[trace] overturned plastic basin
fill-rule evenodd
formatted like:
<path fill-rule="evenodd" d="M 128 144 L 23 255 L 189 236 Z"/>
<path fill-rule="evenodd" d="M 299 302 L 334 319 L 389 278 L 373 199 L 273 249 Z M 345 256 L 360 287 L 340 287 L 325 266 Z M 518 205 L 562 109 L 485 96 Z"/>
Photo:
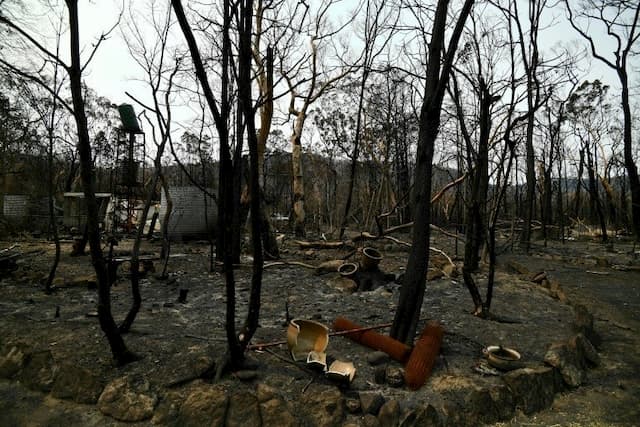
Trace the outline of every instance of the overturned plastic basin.
<path fill-rule="evenodd" d="M 357 271 L 358 269 L 358 265 L 354 263 L 345 263 L 339 266 L 338 268 L 338 272 L 339 272 L 341 276 L 349 278 L 353 276 Z"/>
<path fill-rule="evenodd" d="M 295 361 L 307 359 L 310 352 L 324 353 L 328 344 L 329 332 L 328 327 L 318 322 L 312 320 L 296 319 L 292 319 L 287 330 L 287 343 L 292 357 Z"/>
<path fill-rule="evenodd" d="M 379 264 L 383 257 L 380 251 L 374 248 L 370 247 L 364 247 L 360 259 L 360 263 L 362 270 L 367 271 L 377 268 Z"/>
<path fill-rule="evenodd" d="M 519 352 L 513 349 L 501 346 L 489 346 L 482 350 L 488 362 L 492 367 L 502 370 L 508 371 L 524 367 L 523 363 L 521 360 L 521 356 Z"/>

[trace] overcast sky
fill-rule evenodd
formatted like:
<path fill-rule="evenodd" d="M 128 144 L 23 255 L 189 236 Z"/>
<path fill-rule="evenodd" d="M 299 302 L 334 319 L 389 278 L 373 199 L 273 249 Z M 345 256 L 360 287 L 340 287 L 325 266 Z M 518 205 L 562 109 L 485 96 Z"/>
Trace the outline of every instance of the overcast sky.
<path fill-rule="evenodd" d="M 85 73 L 84 78 L 88 85 L 100 95 L 107 97 L 115 104 L 133 103 L 125 94 L 125 92 L 133 93 L 137 97 L 148 102 L 148 90 L 144 84 L 135 80 L 141 77 L 139 68 L 132 59 L 123 40 L 121 31 L 117 28 L 103 43 Z M 84 47 L 85 59 L 100 34 L 112 27 L 117 22 L 119 10 L 123 4 L 122 0 L 93 0 L 79 2 L 81 42 Z M 552 10 L 545 11 L 547 19 L 553 19 L 555 23 L 553 27 L 544 29 L 540 36 L 543 54 L 548 55 L 551 48 L 559 43 L 569 43 L 574 42 L 586 46 L 576 32 L 569 26 L 564 17 L 564 10 L 558 6 Z M 598 78 L 613 87 L 612 95 L 617 95 L 617 78 L 614 72 L 596 60 L 589 60 L 583 64 L 585 69 L 590 68 L 590 73 L 583 77 L 591 80 Z M 603 32 L 593 34 L 601 51 L 611 53 L 614 47 L 611 41 L 607 41 Z M 135 7 L 146 8 L 147 0 L 124 0 L 126 7 Z M 629 73 L 636 85 L 640 73 Z M 184 110 L 177 113 L 177 118 L 185 117 Z M 356 2 L 346 1 L 342 5 L 351 6 Z M 181 34 L 177 31 L 177 37 L 183 38 Z M 345 6 L 340 10 L 344 14 Z M 529 0 L 517 0 L 525 2 Z"/>

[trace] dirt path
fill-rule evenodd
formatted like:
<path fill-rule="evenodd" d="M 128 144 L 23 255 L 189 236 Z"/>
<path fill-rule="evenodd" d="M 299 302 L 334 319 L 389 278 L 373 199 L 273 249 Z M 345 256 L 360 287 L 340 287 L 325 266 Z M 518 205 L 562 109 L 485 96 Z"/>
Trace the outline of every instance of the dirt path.
<path fill-rule="evenodd" d="M 640 426 L 640 322 L 640 272 L 621 272 L 607 266 L 601 267 L 590 265 L 573 265 L 539 256 L 533 256 L 525 260 L 532 270 L 546 270 L 553 277 L 559 280 L 570 300 L 586 306 L 594 315 L 596 329 L 604 339 L 600 351 L 602 365 L 588 372 L 588 382 L 577 390 L 557 396 L 552 407 L 531 417 L 520 416 L 503 425 L 546 426 Z M 575 258 L 579 262 L 584 259 Z M 610 257 L 615 261 L 615 255 Z"/>

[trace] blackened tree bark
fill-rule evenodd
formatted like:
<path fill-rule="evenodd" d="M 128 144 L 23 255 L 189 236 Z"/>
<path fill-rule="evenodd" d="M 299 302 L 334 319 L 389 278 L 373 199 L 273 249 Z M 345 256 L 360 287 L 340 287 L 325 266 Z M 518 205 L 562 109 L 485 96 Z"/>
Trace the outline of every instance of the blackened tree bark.
<path fill-rule="evenodd" d="M 490 270 L 492 267 L 491 262 L 495 263 L 495 221 L 492 222 L 493 228 L 489 229 L 487 216 L 489 176 L 489 146 L 492 123 L 492 105 L 500 97 L 494 97 L 482 74 L 482 60 L 478 54 L 477 59 L 477 80 L 472 80 L 469 75 L 465 77 L 474 82 L 479 111 L 476 125 L 480 128 L 477 145 L 477 150 L 473 148 L 471 136 L 467 128 L 460 94 L 455 74 L 452 78 L 453 94 L 460 127 L 466 147 L 466 154 L 469 171 L 468 192 L 466 203 L 464 262 L 462 272 L 464 281 L 474 304 L 474 315 L 482 317 L 488 317 L 492 295 L 492 285 L 487 288 L 487 302 L 483 300 L 472 274 L 479 269 L 480 250 L 486 241 L 490 258 Z M 495 206 L 494 218 L 499 213 L 502 191 Z M 512 159 L 510 156 L 508 169 L 510 169 Z M 498 163 L 504 167 L 504 160 Z M 506 170 L 505 177 L 510 173 Z M 505 149 L 503 157 L 507 154 Z"/>
<path fill-rule="evenodd" d="M 594 156 L 591 151 L 590 143 L 587 141 L 583 141 L 587 163 L 588 186 L 590 198 L 590 215 L 593 221 L 598 221 L 600 226 L 602 243 L 607 243 L 608 241 L 606 225 L 604 215 L 597 185 L 594 161 Z"/>
<path fill-rule="evenodd" d="M 550 98 L 545 114 L 547 125 L 547 130 L 550 146 L 548 154 L 549 158 L 548 164 L 545 168 L 549 181 L 551 178 L 551 173 L 554 161 L 556 166 L 557 176 L 556 185 L 546 190 L 549 194 L 546 203 L 547 211 L 551 210 L 552 196 L 550 194 L 555 186 L 556 206 L 556 217 L 559 228 L 559 235 L 564 244 L 565 209 L 563 199 L 563 162 L 565 161 L 563 137 L 564 133 L 562 128 L 567 120 L 566 107 L 568 101 L 577 85 L 577 81 L 573 79 L 571 88 L 564 98 Z M 547 234 L 546 225 L 552 223 L 552 214 L 548 212 L 548 218 L 545 214 L 543 228 L 546 243 Z"/>
<path fill-rule="evenodd" d="M 584 170 L 584 148 L 580 146 L 579 153 L 579 160 L 576 183 L 574 202 L 574 208 L 573 213 L 575 219 L 578 219 L 580 214 L 582 201 L 581 198 L 582 189 L 583 185 L 582 178 Z"/>
<path fill-rule="evenodd" d="M 80 59 L 78 5 L 77 0 L 66 0 L 69 16 L 69 25 L 71 64 L 67 67 L 72 98 L 73 107 L 78 136 L 78 147 L 81 175 L 87 209 L 87 225 L 88 239 L 92 261 L 97 276 L 98 288 L 98 316 L 101 328 L 108 339 L 114 357 L 120 365 L 139 359 L 138 357 L 127 349 L 112 315 L 110 295 L 110 284 L 108 280 L 107 266 L 101 246 L 99 225 L 97 200 L 95 196 L 95 182 L 90 140 L 88 130 L 82 87 L 82 66 Z"/>
<path fill-rule="evenodd" d="M 548 232 L 548 226 L 553 224 L 552 202 L 553 198 L 552 178 L 553 158 L 553 147 L 549 147 L 547 159 L 543 158 L 541 168 L 542 175 L 541 208 L 542 231 L 545 247 L 547 246 Z"/>
<path fill-rule="evenodd" d="M 478 142 L 477 158 L 472 172 L 470 198 L 467 202 L 466 235 L 463 271 L 463 277 L 476 305 L 476 310 L 482 306 L 481 300 L 476 300 L 477 289 L 471 277 L 471 273 L 477 270 L 479 266 L 479 252 L 487 236 L 487 214 L 486 210 L 489 179 L 488 170 L 489 158 L 488 154 L 491 125 L 491 114 L 492 96 L 483 78 L 479 78 L 480 117 L 479 118 L 480 134 Z"/>
<path fill-rule="evenodd" d="M 231 51 L 229 1 L 225 0 L 223 7 L 225 11 L 225 15 L 223 19 L 221 63 L 222 70 L 220 75 L 221 83 L 220 106 L 214 96 L 200 52 L 195 37 L 184 12 L 181 0 L 172 0 L 171 4 L 185 39 L 191 55 L 196 76 L 202 88 L 204 96 L 215 124 L 219 139 L 220 155 L 218 209 L 218 227 L 219 233 L 216 247 L 217 259 L 223 259 L 224 267 L 227 273 L 233 276 L 232 267 L 234 263 L 239 262 L 240 233 L 234 233 L 233 228 L 238 222 L 237 210 L 239 205 L 240 162 L 232 159 L 229 137 L 228 120 L 231 109 L 231 104 L 229 94 L 229 68 Z M 236 152 L 241 152 L 241 145 L 236 148 Z M 234 194 L 239 196 L 234 199 Z"/>
<path fill-rule="evenodd" d="M 538 109 L 540 94 L 540 86 L 537 75 L 540 61 L 538 46 L 538 34 L 542 12 L 546 5 L 546 0 L 532 0 L 528 3 L 529 37 L 528 43 L 525 39 L 518 13 L 518 5 L 514 7 L 516 22 L 520 37 L 519 42 L 522 53 L 523 64 L 525 68 L 527 81 L 527 110 L 532 112 Z M 525 158 L 526 170 L 526 191 L 524 209 L 524 220 L 522 233 L 520 237 L 520 244 L 527 253 L 530 247 L 532 220 L 534 219 L 536 182 L 535 165 L 535 155 L 533 141 L 533 134 L 535 122 L 535 118 L 532 113 L 527 121 L 525 145 L 526 154 Z"/>
<path fill-rule="evenodd" d="M 467 181 L 468 189 L 468 196 L 466 201 L 465 230 L 465 249 L 464 266 L 470 273 L 479 269 L 480 251 L 486 239 L 487 227 L 487 213 L 486 209 L 489 181 L 488 169 L 489 165 L 489 143 L 491 128 L 491 109 L 493 102 L 493 96 L 482 74 L 482 60 L 478 53 L 477 58 L 477 78 L 473 78 L 462 71 L 458 71 L 473 83 L 479 105 L 479 112 L 476 125 L 479 129 L 477 149 L 474 148 L 472 137 L 467 127 L 460 91 L 455 74 L 451 79 L 452 95 L 455 104 L 461 133 L 465 143 L 469 177 Z"/>
<path fill-rule="evenodd" d="M 60 78 L 59 73 L 61 66 L 55 62 L 53 78 L 51 82 L 54 95 L 49 99 L 40 96 L 32 90 L 31 86 L 25 84 L 23 88 L 23 93 L 28 100 L 32 108 L 36 111 L 38 119 L 42 124 L 46 130 L 47 140 L 47 174 L 48 178 L 47 189 L 47 199 L 50 231 L 54 241 L 55 249 L 54 258 L 44 285 L 45 293 L 49 294 L 53 292 L 53 281 L 55 277 L 59 263 L 61 254 L 61 247 L 55 209 L 55 187 L 56 183 L 55 174 L 55 155 L 54 151 L 57 137 L 56 130 L 60 123 L 60 104 L 58 100 L 63 83 Z M 56 35 L 56 56 L 58 56 L 60 48 L 61 30 Z"/>
<path fill-rule="evenodd" d="M 220 155 L 218 214 L 219 233 L 216 248 L 218 259 L 222 259 L 225 280 L 226 308 L 225 326 L 230 360 L 243 360 L 243 354 L 239 350 L 238 338 L 236 334 L 235 325 L 236 320 L 235 313 L 236 300 L 235 289 L 235 281 L 233 265 L 236 260 L 234 252 L 234 234 L 238 236 L 239 179 L 240 164 L 233 165 L 229 140 L 228 120 L 231 107 L 229 96 L 229 67 L 231 51 L 230 29 L 231 19 L 230 0 L 223 1 L 222 51 L 221 56 L 221 101 L 220 108 L 209 83 L 207 73 L 197 43 L 185 14 L 180 0 L 172 0 L 171 4 L 189 49 L 195 70 L 196 76 L 202 88 L 206 101 L 214 120 L 219 139 Z M 222 372 L 223 366 L 219 366 L 217 371 Z"/>
<path fill-rule="evenodd" d="M 47 156 L 48 170 L 48 205 L 50 224 L 55 246 L 55 253 L 53 262 L 50 268 L 49 274 L 46 280 L 45 289 L 45 293 L 51 293 L 53 280 L 55 276 L 60 259 L 61 249 L 56 213 L 54 208 L 55 200 L 54 196 L 55 192 L 54 161 L 54 151 L 53 153 L 55 139 L 53 127 L 56 119 L 57 101 L 55 97 L 52 98 L 52 109 L 50 113 L 50 120 L 47 128 L 48 148 Z M 56 85 L 57 78 L 57 66 L 54 81 Z"/>
<path fill-rule="evenodd" d="M 556 203 L 557 215 L 559 226 L 560 238 L 562 243 L 565 244 L 565 227 L 566 223 L 565 214 L 566 216 L 564 197 L 567 180 L 565 176 L 563 180 L 564 147 L 562 143 L 560 141 L 555 147 L 557 151 L 557 180 Z M 565 183 L 565 187 L 563 189 L 563 182 Z M 564 172 L 566 175 L 566 168 Z"/>
<path fill-rule="evenodd" d="M 218 110 L 217 102 L 210 87 L 197 43 L 184 13 L 180 0 L 172 0 L 172 5 L 190 50 L 197 76 L 214 119 L 220 140 L 220 168 L 219 219 L 220 223 L 219 248 L 223 261 L 226 295 L 226 332 L 228 348 L 227 358 L 217 367 L 219 375 L 226 368 L 234 369 L 242 366 L 244 359 L 244 352 L 258 325 L 259 316 L 263 260 L 263 249 L 261 236 L 262 218 L 260 197 L 251 197 L 251 224 L 253 251 L 253 270 L 248 312 L 246 320 L 239 333 L 236 328 L 236 301 L 234 269 L 234 236 L 239 235 L 240 225 L 239 221 L 241 162 L 242 142 L 246 131 L 250 153 L 250 183 L 252 195 L 260 195 L 258 147 L 258 137 L 255 125 L 255 110 L 252 101 L 252 83 L 251 79 L 253 4 L 253 0 L 242 0 L 236 3 L 227 0 L 223 2 L 222 49 L 222 84 L 221 109 Z M 238 105 L 236 144 L 233 160 L 229 143 L 228 120 L 230 111 L 228 93 L 230 75 L 229 71 L 232 52 L 231 35 L 232 16 L 236 18 L 236 25 L 238 37 L 237 67 Z"/>
<path fill-rule="evenodd" d="M 255 112 L 252 100 L 251 70 L 252 54 L 251 40 L 252 36 L 253 0 L 244 0 L 240 1 L 238 26 L 239 38 L 238 67 L 238 79 L 239 99 L 247 130 L 247 140 L 250 153 L 250 189 L 252 194 L 256 195 L 260 194 L 258 141 L 255 123 Z M 262 276 L 264 259 L 261 232 L 263 217 L 260 197 L 251 197 L 251 230 L 253 250 L 253 266 L 248 313 L 243 327 L 238 335 L 238 348 L 231 352 L 237 356 L 231 362 L 237 365 L 244 360 L 243 356 L 246 348 L 258 326 L 260 307 Z"/>
<path fill-rule="evenodd" d="M 434 149 L 434 144 L 439 132 L 440 122 L 440 112 L 456 49 L 467 18 L 475 1 L 466 0 L 460 12 L 449 42 L 447 50 L 443 51 L 445 44 L 445 35 L 447 28 L 448 0 L 439 0 L 436 7 L 428 50 L 425 93 L 420 113 L 416 167 L 414 181 L 421 184 L 416 186 L 413 199 L 414 211 L 413 241 L 400 294 L 400 298 L 391 329 L 391 336 L 401 341 L 412 343 L 417 327 L 425 291 L 430 242 L 432 160 Z"/>

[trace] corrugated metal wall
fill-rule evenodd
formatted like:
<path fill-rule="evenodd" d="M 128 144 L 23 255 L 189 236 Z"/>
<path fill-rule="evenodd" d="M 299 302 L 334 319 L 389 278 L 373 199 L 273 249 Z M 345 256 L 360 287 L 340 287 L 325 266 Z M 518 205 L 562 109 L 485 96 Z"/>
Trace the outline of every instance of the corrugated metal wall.
<path fill-rule="evenodd" d="M 206 197 L 206 207 L 207 215 L 205 220 L 205 195 L 199 188 L 192 186 L 187 186 L 183 187 L 170 187 L 169 191 L 173 204 L 173 209 L 168 228 L 170 239 L 198 238 L 202 237 L 215 228 L 217 217 L 217 206 L 211 197 Z M 162 220 L 166 211 L 166 199 L 163 191 L 162 195 L 160 213 L 160 220 Z M 209 188 L 208 191 L 214 193 L 213 189 Z"/>

